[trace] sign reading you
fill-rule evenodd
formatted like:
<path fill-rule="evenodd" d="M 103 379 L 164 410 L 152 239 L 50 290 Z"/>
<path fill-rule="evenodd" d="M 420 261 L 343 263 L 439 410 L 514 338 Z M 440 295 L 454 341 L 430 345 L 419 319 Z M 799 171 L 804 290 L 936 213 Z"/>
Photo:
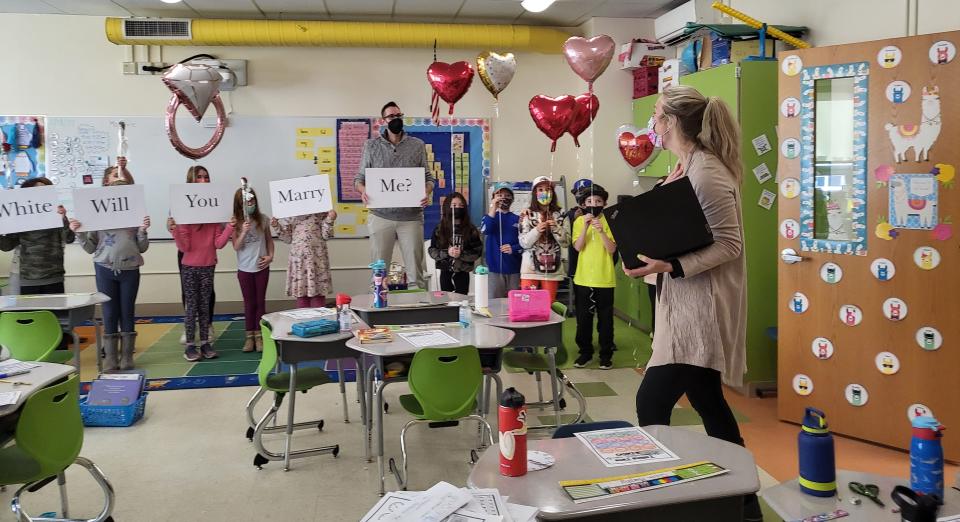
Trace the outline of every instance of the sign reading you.
<path fill-rule="evenodd" d="M 270 195 L 272 216 L 279 219 L 325 212 L 329 211 L 333 208 L 329 177 L 328 175 L 313 175 L 311 176 L 280 180 L 270 181 Z"/>
<path fill-rule="evenodd" d="M 365 185 L 368 198 L 368 208 L 390 208 L 421 207 L 420 203 L 426 195 L 425 178 L 425 170 L 421 167 L 415 168 L 367 168 L 365 172 Z"/>
<path fill-rule="evenodd" d="M 170 207 L 171 215 L 178 224 L 227 223 L 233 214 L 233 200 L 237 187 L 223 184 L 193 183 L 170 185 Z"/>

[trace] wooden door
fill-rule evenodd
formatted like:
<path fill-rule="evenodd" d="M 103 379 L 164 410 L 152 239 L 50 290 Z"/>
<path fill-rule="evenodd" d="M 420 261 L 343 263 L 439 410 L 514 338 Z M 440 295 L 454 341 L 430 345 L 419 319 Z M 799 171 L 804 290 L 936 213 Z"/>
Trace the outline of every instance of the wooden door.
<path fill-rule="evenodd" d="M 794 248 L 804 260 L 792 265 L 779 260 L 778 345 L 778 410 L 780 419 L 799 423 L 806 405 L 823 409 L 834 432 L 891 446 L 909 448 L 911 415 L 932 413 L 945 427 L 960 426 L 960 289 L 958 240 L 949 222 L 960 217 L 960 190 L 955 186 L 954 167 L 960 160 L 960 31 L 780 53 L 779 126 L 780 249 Z M 960 460 L 960 437 L 947 430 L 944 445 L 948 460 Z M 839 137 L 852 127 L 851 160 L 845 163 L 840 152 L 847 142 Z M 841 77 L 850 77 L 852 109 L 838 92 L 846 88 Z M 853 111 L 850 120 L 841 118 L 847 109 Z M 929 150 L 917 160 L 917 148 Z M 909 146 L 905 156 L 894 155 Z"/>

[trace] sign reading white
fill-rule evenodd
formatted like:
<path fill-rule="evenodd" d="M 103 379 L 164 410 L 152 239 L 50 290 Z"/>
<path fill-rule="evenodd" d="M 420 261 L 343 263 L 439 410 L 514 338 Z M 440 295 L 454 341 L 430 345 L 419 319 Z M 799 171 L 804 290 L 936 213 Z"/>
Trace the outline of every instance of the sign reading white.
<path fill-rule="evenodd" d="M 143 185 L 119 185 L 105 187 L 78 189 L 73 189 L 73 197 L 75 209 L 75 219 L 81 223 L 80 231 L 91 231 L 138 227 L 142 225 L 143 220 L 147 215 Z"/>
<path fill-rule="evenodd" d="M 324 174 L 282 180 L 270 181 L 271 216 L 279 219 L 325 212 L 330 211 L 333 207 L 330 186 L 329 176 Z"/>
<path fill-rule="evenodd" d="M 4 190 L 0 191 L 0 234 L 6 234 L 53 228 L 59 228 L 63 226 L 63 217 L 56 212 L 59 204 L 57 187 L 50 186 L 38 186 L 38 187 Z"/>
<path fill-rule="evenodd" d="M 390 208 L 421 207 L 420 203 L 426 195 L 425 179 L 425 172 L 423 168 L 367 168 L 365 179 L 366 193 L 368 197 L 367 208 Z"/>
<path fill-rule="evenodd" d="M 224 223 L 229 221 L 233 213 L 233 200 L 236 190 L 236 186 L 221 184 L 193 183 L 170 185 L 170 207 L 171 215 L 178 224 Z"/>

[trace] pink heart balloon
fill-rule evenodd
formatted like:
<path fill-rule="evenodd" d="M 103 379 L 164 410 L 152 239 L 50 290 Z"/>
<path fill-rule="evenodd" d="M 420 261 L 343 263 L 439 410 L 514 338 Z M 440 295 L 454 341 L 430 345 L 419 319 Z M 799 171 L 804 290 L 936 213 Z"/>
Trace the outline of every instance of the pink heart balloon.
<path fill-rule="evenodd" d="M 207 65 L 191 64 L 178 64 L 163 74 L 162 81 L 189 111 L 196 121 L 200 121 L 208 106 L 219 93 L 220 74 Z"/>
<path fill-rule="evenodd" d="M 599 101 L 596 95 L 587 93 L 579 95 L 575 97 L 576 105 L 574 116 L 567 130 L 567 132 L 573 137 L 576 147 L 580 146 L 578 139 L 579 135 L 587 129 L 595 118 L 599 109 Z"/>
<path fill-rule="evenodd" d="M 449 114 L 453 114 L 453 106 L 467 91 L 472 83 L 474 72 L 472 65 L 464 60 L 450 64 L 439 62 L 435 62 L 428 67 L 427 74 L 428 80 L 436 94 L 450 105 Z"/>
<path fill-rule="evenodd" d="M 609 35 L 599 35 L 588 39 L 574 36 L 568 39 L 563 45 L 564 54 L 570 66 L 574 72 L 590 84 L 592 93 L 592 84 L 604 71 L 610 63 L 613 57 L 616 43 Z"/>
<path fill-rule="evenodd" d="M 546 136 L 552 140 L 551 153 L 556 150 L 556 142 L 568 129 L 573 119 L 577 103 L 575 98 L 569 94 L 554 98 L 542 95 L 536 95 L 529 101 L 529 111 L 536 125 Z"/>

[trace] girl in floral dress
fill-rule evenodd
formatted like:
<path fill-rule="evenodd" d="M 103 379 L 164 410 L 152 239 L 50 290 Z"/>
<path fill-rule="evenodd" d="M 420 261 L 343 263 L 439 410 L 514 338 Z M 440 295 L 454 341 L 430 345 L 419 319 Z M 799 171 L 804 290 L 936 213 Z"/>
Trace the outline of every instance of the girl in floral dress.
<path fill-rule="evenodd" d="M 288 261 L 286 291 L 289 296 L 297 298 L 297 308 L 325 307 L 325 296 L 332 292 L 332 282 L 326 241 L 333 236 L 333 228 L 337 215 L 334 210 L 328 212 L 294 217 L 280 220 L 273 218 L 270 224 L 277 229 L 280 240 L 291 245 Z"/>

